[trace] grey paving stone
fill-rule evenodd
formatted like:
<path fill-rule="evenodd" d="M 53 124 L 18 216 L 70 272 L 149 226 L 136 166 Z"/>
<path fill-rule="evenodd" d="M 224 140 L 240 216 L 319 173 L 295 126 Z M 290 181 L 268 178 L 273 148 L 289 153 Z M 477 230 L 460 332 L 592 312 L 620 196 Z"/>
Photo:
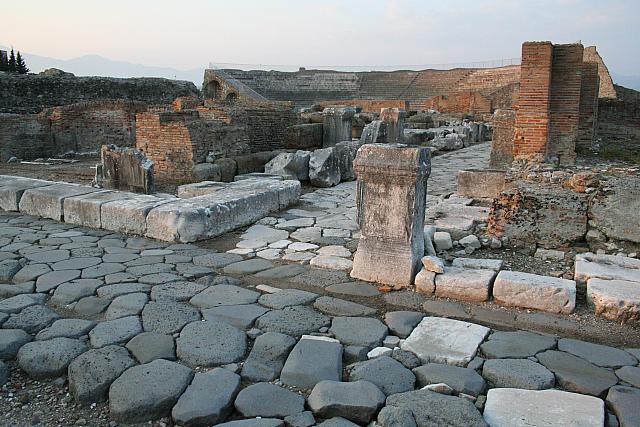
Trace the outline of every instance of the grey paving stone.
<path fill-rule="evenodd" d="M 205 255 L 194 256 L 192 261 L 195 265 L 213 268 L 221 268 L 233 263 L 239 262 L 243 260 L 243 258 L 241 255 L 225 253 L 209 253 Z"/>
<path fill-rule="evenodd" d="M 236 274 L 240 275 L 249 274 L 253 274 L 261 271 L 270 269 L 273 267 L 273 263 L 269 261 L 264 259 L 257 259 L 251 259 L 238 262 L 225 266 L 223 270 L 225 274 Z"/>
<path fill-rule="evenodd" d="M 17 313 L 26 308 L 37 304 L 37 301 L 31 297 L 27 295 L 17 295 L 0 301 L 0 311 L 8 314 Z"/>
<path fill-rule="evenodd" d="M 197 266 L 191 263 L 179 263 L 175 265 L 176 271 L 184 277 L 188 279 L 192 279 L 201 277 L 212 274 L 215 274 L 215 270 L 209 267 Z"/>
<path fill-rule="evenodd" d="M 309 303 L 315 300 L 319 295 L 311 292 L 295 289 L 285 289 L 271 294 L 262 294 L 258 300 L 261 305 L 275 309 L 282 309 L 289 306 L 302 305 Z"/>
<path fill-rule="evenodd" d="M 74 243 L 69 245 L 81 246 L 83 245 L 86 247 L 79 247 L 71 249 L 71 257 L 100 257 L 104 254 L 104 250 L 101 248 L 90 246 L 88 245 L 94 245 L 87 243 Z"/>
<path fill-rule="evenodd" d="M 287 416 L 304 412 L 305 398 L 299 394 L 273 384 L 262 382 L 261 383 L 253 384 L 240 391 L 235 400 L 234 406 L 239 413 L 246 417 L 274 417 L 283 418 Z"/>
<path fill-rule="evenodd" d="M 422 363 L 418 357 L 414 353 L 400 349 L 401 348 L 395 348 L 392 353 L 392 357 L 399 362 L 404 366 L 409 369 L 413 369 L 419 367 Z"/>
<path fill-rule="evenodd" d="M 202 316 L 207 320 L 211 320 L 215 319 L 224 321 L 240 329 L 248 329 L 252 327 L 256 319 L 268 312 L 269 310 L 256 304 L 249 304 L 245 305 L 222 306 L 205 309 L 202 310 Z"/>
<path fill-rule="evenodd" d="M 24 255 L 27 259 L 33 263 L 53 263 L 68 259 L 70 255 L 69 250 L 64 250 L 58 249 L 56 250 L 45 250 L 40 252 L 30 253 L 25 253 Z"/>
<path fill-rule="evenodd" d="M 176 341 L 178 358 L 188 364 L 194 366 L 211 366 L 222 365 L 239 361 L 244 355 L 246 351 L 246 333 L 222 321 L 192 322 L 184 327 Z"/>
<path fill-rule="evenodd" d="M 540 363 L 555 374 L 557 384 L 569 391 L 597 396 L 601 395 L 608 389 L 617 383 L 618 379 L 614 373 L 606 369 L 596 366 L 585 360 L 564 352 L 552 350 L 548 350 L 535 356 Z"/>
<path fill-rule="evenodd" d="M 284 418 L 286 426 L 295 427 L 310 427 L 316 425 L 316 420 L 311 411 L 305 411 L 298 414 L 288 416 Z"/>
<path fill-rule="evenodd" d="M 80 270 L 98 265 L 102 262 L 101 258 L 97 257 L 77 257 L 73 256 L 72 258 L 62 261 L 57 262 L 51 265 L 51 267 L 54 271 L 61 270 Z"/>
<path fill-rule="evenodd" d="M 22 283 L 31 281 L 35 281 L 40 275 L 50 272 L 51 268 L 46 264 L 28 264 L 19 271 L 13 276 L 13 283 Z"/>
<path fill-rule="evenodd" d="M 57 287 L 51 299 L 52 304 L 60 306 L 64 306 L 85 297 L 91 296 L 95 294 L 97 289 L 103 285 L 103 281 L 96 279 L 76 279 L 74 281 L 62 284 Z"/>
<path fill-rule="evenodd" d="M 6 281 L 10 281 L 16 273 L 22 269 L 23 265 L 18 260 L 14 260 L 8 259 L 10 260 L 6 260 L 0 261 L 0 281 L 4 282 Z"/>
<path fill-rule="evenodd" d="M 273 268 L 256 273 L 255 277 L 266 279 L 283 279 L 292 277 L 302 273 L 302 272 L 306 271 L 306 268 L 300 265 L 296 264 L 289 264 L 285 265 L 279 266 Z"/>
<path fill-rule="evenodd" d="M 278 378 L 288 355 L 296 343 L 295 339 L 287 335 L 274 332 L 267 332 L 256 338 L 252 349 L 242 368 L 241 376 L 246 379 L 253 382 L 268 381 L 272 381 Z"/>
<path fill-rule="evenodd" d="M 114 299 L 109 306 L 105 314 L 105 320 L 115 319 L 128 316 L 135 316 L 139 314 L 147 303 L 148 301 L 148 296 L 144 293 L 131 293 L 114 298 Z"/>
<path fill-rule="evenodd" d="M 105 282 L 108 286 L 110 284 L 121 283 L 128 283 L 137 281 L 136 277 L 126 272 L 120 272 L 118 273 L 109 274 L 104 277 Z"/>
<path fill-rule="evenodd" d="M 359 346 L 349 345 L 344 347 L 343 356 L 343 360 L 344 364 L 350 364 L 362 361 L 367 360 L 367 353 L 369 352 L 369 348 L 365 346 Z"/>
<path fill-rule="evenodd" d="M 132 267 L 127 267 L 126 271 L 130 274 L 137 276 L 143 276 L 151 274 L 171 272 L 174 268 L 174 264 L 158 263 L 154 264 L 144 265 Z"/>
<path fill-rule="evenodd" d="M 372 297 L 380 295 L 380 291 L 374 285 L 362 282 L 346 282 L 344 283 L 339 283 L 328 286 L 325 289 L 329 292 L 336 294 L 350 295 L 355 296 Z"/>
<path fill-rule="evenodd" d="M 477 396 L 485 390 L 486 386 L 485 380 L 476 371 L 472 369 L 442 364 L 428 363 L 424 365 L 416 368 L 412 371 L 416 376 L 419 386 L 422 387 L 432 384 L 444 383 L 451 387 L 457 393 L 464 393 L 473 396 Z"/>
<path fill-rule="evenodd" d="M 191 298 L 190 303 L 195 306 L 202 308 L 207 308 L 230 305 L 234 305 L 253 304 L 259 299 L 260 293 L 237 286 L 229 285 L 215 285 L 207 288 L 203 291 Z"/>
<path fill-rule="evenodd" d="M 338 283 L 343 283 L 349 281 L 350 278 L 348 274 L 342 271 L 329 270 L 313 268 L 309 268 L 305 272 L 290 279 L 291 282 L 303 285 L 325 288 L 330 285 Z"/>
<path fill-rule="evenodd" d="M 156 300 L 187 301 L 192 297 L 206 289 L 206 286 L 198 283 L 181 281 L 183 282 L 173 282 L 154 286 L 151 290 L 151 299 Z"/>
<path fill-rule="evenodd" d="M 92 317 L 96 316 L 101 313 L 107 308 L 111 301 L 110 300 L 97 297 L 93 296 L 89 296 L 80 299 L 73 307 L 73 311 L 79 315 L 88 317 Z"/>
<path fill-rule="evenodd" d="M 106 263 L 123 263 L 131 261 L 136 259 L 140 257 L 140 255 L 135 253 L 107 253 L 102 257 L 102 261 Z"/>
<path fill-rule="evenodd" d="M 138 280 L 140 283 L 144 283 L 154 285 L 178 281 L 182 281 L 183 279 L 182 277 L 174 274 L 168 273 L 156 273 L 140 277 Z"/>
<path fill-rule="evenodd" d="M 113 344 L 125 342 L 142 332 L 142 328 L 140 320 L 137 316 L 130 316 L 106 321 L 100 323 L 93 328 L 89 334 L 89 336 L 92 347 L 98 348 Z"/>
<path fill-rule="evenodd" d="M 143 332 L 130 340 L 126 345 L 126 347 L 140 363 L 147 363 L 157 359 L 176 360 L 175 343 L 172 336 L 151 332 Z"/>
<path fill-rule="evenodd" d="M 367 381 L 343 382 L 324 380 L 315 385 L 308 399 L 308 404 L 311 410 L 317 415 L 324 418 L 337 417 L 342 417 L 355 422 L 365 424 L 371 420 L 380 408 L 384 405 L 386 397 L 375 385 Z"/>
<path fill-rule="evenodd" d="M 25 308 L 17 314 L 10 315 L 12 316 L 3 323 L 3 328 L 10 329 L 21 329 L 30 334 L 35 334 L 47 327 L 60 317 L 56 312 L 45 306 L 39 305 L 34 305 Z"/>
<path fill-rule="evenodd" d="M 551 372 L 543 366 L 528 359 L 489 359 L 483 365 L 482 376 L 496 387 L 503 388 L 513 388 L 533 390 L 540 390 L 554 387 L 555 383 L 555 378 L 552 372 Z"/>
<path fill-rule="evenodd" d="M 355 427 L 359 425 L 344 418 L 340 417 L 333 417 L 317 425 L 320 427 Z M 402 427 L 412 427 L 407 424 L 403 424 Z"/>
<path fill-rule="evenodd" d="M 121 240 L 117 239 L 107 238 L 103 238 L 97 242 L 99 247 L 105 248 L 108 247 L 125 247 L 125 242 Z"/>
<path fill-rule="evenodd" d="M 613 411 L 618 419 L 621 427 L 634 426 L 640 425 L 640 412 L 638 408 L 640 404 L 640 390 L 635 388 L 618 386 L 615 386 L 610 389 L 606 397 L 606 403 Z"/>
<path fill-rule="evenodd" d="M 394 394 L 413 390 L 416 379 L 413 373 L 399 362 L 392 358 L 387 356 L 382 356 L 373 359 L 357 363 L 352 368 L 349 374 L 349 381 L 365 380 L 374 384 L 387 396 Z"/>
<path fill-rule="evenodd" d="M 123 264 L 115 263 L 102 263 L 97 265 L 83 269 L 82 272 L 82 278 L 98 278 L 103 277 L 109 274 L 120 272 L 125 270 L 125 266 Z"/>
<path fill-rule="evenodd" d="M 567 352 L 587 360 L 596 365 L 604 367 L 611 367 L 615 368 L 628 365 L 632 366 L 637 364 L 638 360 L 629 353 L 623 350 L 612 347 L 591 343 L 573 339 L 563 338 L 558 341 L 558 349 L 562 351 Z"/>
<path fill-rule="evenodd" d="M 142 422 L 170 415 L 172 409 L 191 381 L 193 373 L 189 368 L 175 362 L 159 359 L 146 364 L 130 367 L 119 378 L 114 381 L 109 390 L 109 408 L 110 416 L 119 422 L 127 423 Z"/>
<path fill-rule="evenodd" d="M 53 378 L 65 375 L 67 371 L 67 368 L 71 361 L 87 350 L 87 346 L 82 341 L 68 338 L 60 337 L 45 341 L 36 341 L 25 344 L 20 349 L 17 355 L 18 364 L 22 370 L 26 372 L 29 376 L 36 379 Z"/>
<path fill-rule="evenodd" d="M 233 410 L 233 403 L 240 387 L 240 377 L 227 369 L 216 368 L 204 373 L 196 373 L 193 379 L 172 410 L 172 418 L 178 424 L 186 426 L 207 426 L 218 424 L 226 419 Z"/>
<path fill-rule="evenodd" d="M 149 239 L 141 237 L 130 237 L 126 239 L 126 244 L 127 248 L 140 249 L 145 249 L 149 250 L 154 249 L 162 249 L 167 247 L 167 243 Z"/>
<path fill-rule="evenodd" d="M 91 329 L 97 324 L 97 323 L 89 320 L 79 319 L 65 318 L 57 320 L 50 326 L 40 331 L 36 336 L 36 340 L 46 340 L 59 337 L 75 338 L 79 338 L 88 334 Z"/>
<path fill-rule="evenodd" d="M 148 332 L 155 332 L 165 334 L 171 334 L 179 331 L 188 323 L 199 321 L 201 317 L 199 311 L 194 307 L 188 304 L 171 301 L 153 301 L 146 304 L 142 312 L 142 319 L 144 330 Z"/>
<path fill-rule="evenodd" d="M 0 361 L 0 387 L 4 386 L 5 383 L 9 380 L 10 374 L 9 368 L 5 362 Z"/>
<path fill-rule="evenodd" d="M 98 349 L 91 349 L 74 359 L 69 365 L 68 369 L 69 389 L 74 396 L 76 401 L 83 404 L 90 404 L 96 402 L 101 402 L 107 399 L 108 391 L 111 384 L 127 369 L 135 365 L 135 362 L 130 356 L 128 352 L 125 348 L 118 346 L 108 346 Z"/>
<path fill-rule="evenodd" d="M 499 331 L 493 333 L 489 336 L 487 341 L 480 346 L 481 351 L 487 358 L 524 358 L 532 356 L 540 352 L 554 348 L 556 344 L 555 338 L 537 334 L 526 331 L 504 332 Z"/>
<path fill-rule="evenodd" d="M 294 347 L 288 356 L 280 375 L 281 381 L 285 384 L 304 389 L 311 389 L 319 382 L 323 380 L 340 381 L 342 374 L 342 357 L 343 349 L 341 344 L 336 340 L 323 337 L 307 336 L 303 336 Z"/>
<path fill-rule="evenodd" d="M 335 317 L 332 322 L 330 331 L 342 344 L 349 345 L 358 345 L 370 347 L 374 347 L 380 345 L 382 341 L 387 334 L 387 327 L 377 319 L 364 317 Z"/>
<path fill-rule="evenodd" d="M 407 418 L 413 419 L 417 426 L 477 427 L 488 427 L 482 416 L 470 400 L 438 393 L 427 390 L 417 390 L 404 393 L 396 394 L 388 397 L 385 408 L 378 415 L 378 420 L 385 419 L 386 425 L 409 426 L 411 422 L 406 422 Z M 390 415 L 390 411 L 396 412 Z"/>
<path fill-rule="evenodd" d="M 615 371 L 616 375 L 623 381 L 635 387 L 640 388 L 640 367 L 623 366 L 625 367 L 620 368 Z"/>
<path fill-rule="evenodd" d="M 420 312 L 410 311 L 391 311 L 384 314 L 384 321 L 392 333 L 402 338 L 407 338 L 413 329 L 421 320 L 424 316 L 424 314 Z"/>
<path fill-rule="evenodd" d="M 238 420 L 226 422 L 218 425 L 220 427 L 285 427 L 283 420 L 271 418 L 255 418 L 257 419 Z"/>
<path fill-rule="evenodd" d="M 48 292 L 56 287 L 61 284 L 79 278 L 81 273 L 80 270 L 63 270 L 59 271 L 54 271 L 40 275 L 36 281 L 36 292 Z"/>
<path fill-rule="evenodd" d="M 142 257 L 123 263 L 129 268 L 133 267 L 150 265 L 161 264 L 164 262 L 164 257 L 160 256 L 145 256 L 147 257 Z"/>
<path fill-rule="evenodd" d="M 313 307 L 320 311 L 333 316 L 368 316 L 376 313 L 376 309 L 346 300 L 325 296 L 321 296 L 315 300 Z"/>
<path fill-rule="evenodd" d="M 165 256 L 165 262 L 173 264 L 184 263 L 191 263 L 193 258 L 194 257 L 190 256 L 171 254 L 173 255 L 169 255 Z M 209 267 L 204 267 L 207 268 Z"/>
<path fill-rule="evenodd" d="M 32 341 L 32 337 L 24 331 L 19 329 L 0 329 L 0 360 L 4 361 L 13 359 L 17 354 L 19 349 L 25 344 Z"/>
<path fill-rule="evenodd" d="M 121 295 L 132 293 L 146 293 L 150 291 L 151 287 L 149 284 L 133 282 L 134 283 L 122 283 L 107 285 L 100 287 L 97 291 L 97 295 L 102 298 L 108 299 L 112 299 Z"/>
<path fill-rule="evenodd" d="M 309 307 L 303 306 L 294 306 L 292 307 L 287 307 L 281 310 L 274 310 L 269 312 L 257 319 L 256 323 L 256 327 L 264 331 L 278 332 L 289 335 L 294 337 L 298 337 L 304 334 L 313 333 L 318 331 L 322 327 L 330 325 L 330 319 Z"/>

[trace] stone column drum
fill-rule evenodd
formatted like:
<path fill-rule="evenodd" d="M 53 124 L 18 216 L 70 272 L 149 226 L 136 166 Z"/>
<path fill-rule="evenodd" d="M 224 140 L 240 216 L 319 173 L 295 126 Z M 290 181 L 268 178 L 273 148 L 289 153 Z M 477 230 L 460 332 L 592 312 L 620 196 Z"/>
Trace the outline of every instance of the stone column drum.
<path fill-rule="evenodd" d="M 351 141 L 352 129 L 352 119 L 356 112 L 355 108 L 349 107 L 328 107 L 323 110 L 323 148 L 335 146 L 338 142 L 347 141 Z"/>
<path fill-rule="evenodd" d="M 420 147 L 411 147 L 400 144 L 366 144 L 359 149 L 354 164 L 357 177 L 357 220 L 360 227 L 361 235 L 354 259 L 351 277 L 367 281 L 381 283 L 398 289 L 412 286 L 422 258 L 424 254 L 424 226 L 427 179 L 430 173 L 430 152 L 428 148 Z"/>
<path fill-rule="evenodd" d="M 404 123 L 406 115 L 406 110 L 399 108 L 381 108 L 380 119 L 387 124 L 387 142 L 392 143 L 404 143 Z"/>

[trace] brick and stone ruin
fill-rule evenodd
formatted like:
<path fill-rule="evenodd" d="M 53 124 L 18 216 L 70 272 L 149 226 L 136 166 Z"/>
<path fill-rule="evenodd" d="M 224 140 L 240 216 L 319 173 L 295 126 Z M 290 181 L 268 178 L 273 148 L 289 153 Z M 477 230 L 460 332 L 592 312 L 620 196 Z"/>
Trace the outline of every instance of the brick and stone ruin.
<path fill-rule="evenodd" d="M 29 75 L 0 74 L 0 411 L 5 425 L 306 426 L 640 426 L 640 156 L 640 93 L 614 84 L 595 46 L 525 41 L 520 65 L 492 68 L 380 72 L 205 70 L 201 90 L 191 83 L 166 79 L 81 77 L 56 69 Z"/>

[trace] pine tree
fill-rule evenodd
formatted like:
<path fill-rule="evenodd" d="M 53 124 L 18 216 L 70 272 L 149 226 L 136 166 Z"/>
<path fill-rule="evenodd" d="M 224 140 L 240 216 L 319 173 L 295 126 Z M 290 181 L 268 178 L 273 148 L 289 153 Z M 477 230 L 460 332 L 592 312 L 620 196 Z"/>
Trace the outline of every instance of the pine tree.
<path fill-rule="evenodd" d="M 16 72 L 16 58 L 14 53 L 14 49 L 12 47 L 10 54 L 8 65 L 8 71 L 11 72 Z"/>
<path fill-rule="evenodd" d="M 20 51 L 17 52 L 16 63 L 16 72 L 20 74 L 26 74 L 30 71 L 27 67 L 25 62 L 22 56 L 21 55 Z"/>
<path fill-rule="evenodd" d="M 0 71 L 7 71 L 8 66 L 8 62 L 5 56 L 6 55 L 0 55 Z"/>

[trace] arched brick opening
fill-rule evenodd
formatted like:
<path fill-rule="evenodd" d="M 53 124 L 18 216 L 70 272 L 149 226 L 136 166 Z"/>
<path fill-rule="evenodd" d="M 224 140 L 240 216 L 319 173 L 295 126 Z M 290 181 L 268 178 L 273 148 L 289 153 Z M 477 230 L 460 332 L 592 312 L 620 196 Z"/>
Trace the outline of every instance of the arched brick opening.
<path fill-rule="evenodd" d="M 236 102 L 238 98 L 238 94 L 234 92 L 231 92 L 227 94 L 225 100 L 229 103 L 234 103 Z"/>
<path fill-rule="evenodd" d="M 203 92 L 204 92 L 204 97 L 208 99 L 219 99 L 221 95 L 222 89 L 220 83 L 216 80 L 210 80 L 206 85 Z"/>

